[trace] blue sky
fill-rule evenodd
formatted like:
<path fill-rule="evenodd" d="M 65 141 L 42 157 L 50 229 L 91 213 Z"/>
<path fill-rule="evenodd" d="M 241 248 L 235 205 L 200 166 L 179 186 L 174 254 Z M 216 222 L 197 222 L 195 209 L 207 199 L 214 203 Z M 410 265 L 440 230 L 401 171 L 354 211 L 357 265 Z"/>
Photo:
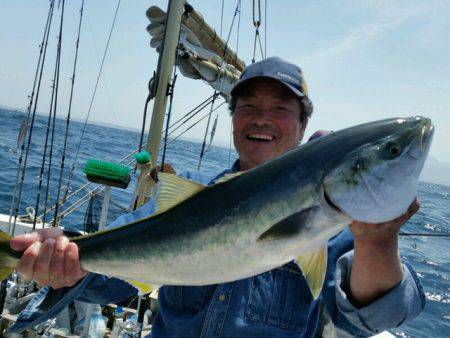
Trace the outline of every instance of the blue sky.
<path fill-rule="evenodd" d="M 450 162 L 450 5 L 450 1 L 388 1 L 383 0 L 361 1 L 308 1 L 268 0 L 267 27 L 267 54 L 280 56 L 298 64 L 303 68 L 315 108 L 315 112 L 307 130 L 307 136 L 319 129 L 335 130 L 360 123 L 384 118 L 419 114 L 430 117 L 437 127 L 431 154 L 441 161 Z M 123 0 L 91 116 L 92 121 L 111 123 L 139 129 L 148 79 L 156 67 L 157 55 L 149 46 L 149 37 L 145 29 L 148 21 L 144 14 L 147 7 L 154 4 L 166 9 L 166 1 L 154 1 Z M 23 1 L 3 0 L 0 6 L 0 105 L 24 108 L 30 92 L 49 1 Z M 80 45 L 79 67 L 73 111 L 74 117 L 85 118 L 115 8 L 116 2 L 86 0 L 84 22 Z M 61 103 L 68 95 L 75 41 L 75 33 L 81 1 L 67 1 L 64 33 L 61 84 Z M 212 93 L 212 89 L 201 82 L 178 77 L 174 106 L 174 118 L 182 115 Z M 252 0 L 243 0 L 238 53 L 249 64 L 253 53 Z M 221 1 L 191 1 L 207 21 L 219 31 Z M 216 134 L 216 143 L 228 144 L 230 132 L 230 120 L 226 108 L 219 111 L 219 124 Z M 224 14 L 224 34 L 228 31 L 237 0 L 226 0 Z M 48 90 L 51 83 L 48 75 L 44 79 L 39 111 L 48 112 Z M 53 66 L 56 44 L 56 33 L 50 39 L 47 69 L 49 75 Z M 201 139 L 203 135 L 204 126 L 193 129 L 186 137 Z M 236 47 L 236 30 L 231 37 L 232 46 Z M 62 103 L 60 114 L 65 115 L 66 103 Z M 54 28 L 59 19 L 57 11 Z"/>

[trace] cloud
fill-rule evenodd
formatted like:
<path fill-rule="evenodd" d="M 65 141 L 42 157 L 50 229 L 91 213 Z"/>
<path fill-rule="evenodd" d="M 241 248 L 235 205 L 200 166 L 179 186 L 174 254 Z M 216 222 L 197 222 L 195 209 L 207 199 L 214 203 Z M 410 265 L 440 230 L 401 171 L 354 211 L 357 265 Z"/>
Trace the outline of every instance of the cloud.
<path fill-rule="evenodd" d="M 370 22 L 357 26 L 350 26 L 350 29 L 338 40 L 333 40 L 328 46 L 314 51 L 310 54 L 302 57 L 303 61 L 309 62 L 326 59 L 336 59 L 340 56 L 354 52 L 362 52 L 361 47 L 367 45 L 386 34 L 393 31 L 400 26 L 408 21 L 436 13 L 442 4 L 438 2 L 431 3 L 427 2 L 414 6 L 400 6 L 393 2 L 381 0 L 375 0 L 363 5 L 371 14 L 373 18 Z M 351 14 L 348 18 L 351 19 Z"/>

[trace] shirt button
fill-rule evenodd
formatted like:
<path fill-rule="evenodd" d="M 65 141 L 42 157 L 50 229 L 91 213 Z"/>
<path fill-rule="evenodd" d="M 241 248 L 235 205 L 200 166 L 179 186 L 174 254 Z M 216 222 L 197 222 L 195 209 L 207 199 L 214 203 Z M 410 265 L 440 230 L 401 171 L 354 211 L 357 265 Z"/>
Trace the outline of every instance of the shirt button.
<path fill-rule="evenodd" d="M 220 294 L 222 295 L 219 295 L 219 301 L 222 301 L 222 303 L 225 299 L 225 295 L 224 294 Z"/>

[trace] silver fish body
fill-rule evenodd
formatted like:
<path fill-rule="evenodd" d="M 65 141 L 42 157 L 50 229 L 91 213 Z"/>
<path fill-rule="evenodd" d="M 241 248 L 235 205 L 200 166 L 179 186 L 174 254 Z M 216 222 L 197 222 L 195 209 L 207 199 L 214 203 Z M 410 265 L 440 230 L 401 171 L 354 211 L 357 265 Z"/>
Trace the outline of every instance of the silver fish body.
<path fill-rule="evenodd" d="M 353 220 L 383 222 L 402 215 L 416 196 L 418 178 L 432 140 L 433 128 L 430 119 L 416 117 L 404 119 L 391 119 L 365 124 L 336 132 L 304 145 L 273 160 L 226 181 L 207 187 L 164 212 L 121 227 L 74 240 L 80 247 L 82 266 L 89 271 L 136 280 L 157 285 L 204 285 L 231 281 L 262 273 L 290 261 L 320 246 Z"/>

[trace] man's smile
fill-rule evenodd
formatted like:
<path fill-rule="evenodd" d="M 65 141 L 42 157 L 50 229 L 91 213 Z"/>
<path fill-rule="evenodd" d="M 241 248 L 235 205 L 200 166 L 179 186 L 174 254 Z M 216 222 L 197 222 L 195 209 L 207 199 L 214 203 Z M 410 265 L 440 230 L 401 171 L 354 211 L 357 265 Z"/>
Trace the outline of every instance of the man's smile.
<path fill-rule="evenodd" d="M 246 136 L 248 140 L 252 141 L 263 142 L 269 142 L 275 140 L 276 138 L 274 135 L 266 133 L 256 132 L 248 132 Z"/>

